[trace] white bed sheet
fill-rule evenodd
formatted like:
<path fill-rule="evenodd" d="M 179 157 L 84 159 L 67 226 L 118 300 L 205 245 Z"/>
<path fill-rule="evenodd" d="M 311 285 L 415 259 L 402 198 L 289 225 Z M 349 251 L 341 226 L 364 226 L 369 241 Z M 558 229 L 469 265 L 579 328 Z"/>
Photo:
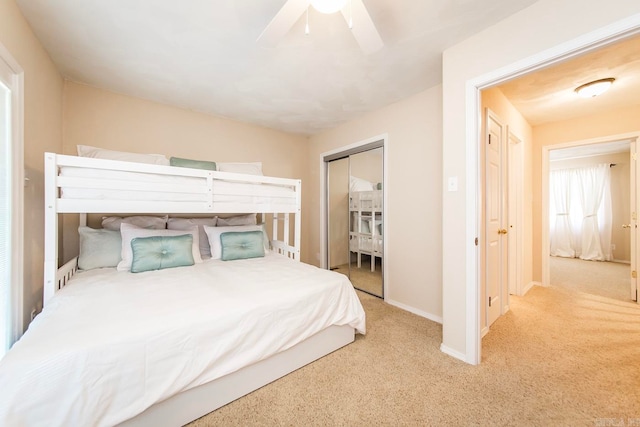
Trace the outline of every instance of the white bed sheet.
<path fill-rule="evenodd" d="M 83 425 L 113 425 L 133 417 L 155 403 L 180 392 L 210 381 L 289 348 L 331 325 L 350 325 L 365 334 L 365 313 L 351 284 L 345 276 L 298 262 L 276 254 L 269 254 L 263 258 L 226 262 L 214 259 L 193 266 L 136 274 L 108 269 L 93 270 L 77 274 L 68 285 L 56 294 L 22 337 L 0 362 L 0 425 L 58 426 Z"/>
<path fill-rule="evenodd" d="M 79 188 L 65 187 L 61 188 L 61 197 L 69 199 L 121 200 L 154 201 L 201 201 L 206 198 L 206 194 L 179 192 L 180 193 L 163 191 L 163 185 L 182 185 L 192 188 L 206 185 L 206 180 L 201 178 L 144 173 L 72 167 L 61 167 L 60 176 L 100 179 L 108 179 L 116 181 L 150 183 L 158 187 L 158 191 L 113 190 L 98 188 Z M 214 203 L 224 203 L 229 202 L 258 204 L 278 202 L 279 204 L 292 205 L 296 204 L 295 190 L 290 187 L 267 184 L 256 184 L 219 180 L 214 180 Z"/>

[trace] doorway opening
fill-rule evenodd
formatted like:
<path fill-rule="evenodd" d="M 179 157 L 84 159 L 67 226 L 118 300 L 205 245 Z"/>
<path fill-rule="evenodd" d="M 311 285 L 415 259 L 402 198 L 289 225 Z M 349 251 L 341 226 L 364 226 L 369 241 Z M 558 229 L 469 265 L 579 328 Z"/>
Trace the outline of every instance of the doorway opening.
<path fill-rule="evenodd" d="M 620 135 L 548 147 L 543 154 L 543 178 L 544 228 L 542 262 L 544 284 L 628 302 L 637 300 L 636 270 L 637 226 L 637 188 L 635 155 L 637 135 Z"/>
<path fill-rule="evenodd" d="M 477 147 L 477 135 L 481 135 L 480 128 L 481 107 L 480 98 L 481 91 L 492 88 L 505 83 L 518 81 L 517 77 L 533 74 L 562 60 L 577 57 L 586 52 L 593 52 L 602 47 L 612 45 L 621 40 L 630 38 L 638 32 L 637 24 L 632 24 L 622 34 L 620 28 L 603 30 L 589 35 L 595 39 L 590 43 L 575 41 L 573 48 L 564 47 L 562 54 L 547 55 L 543 61 L 540 56 L 527 59 L 530 65 L 523 67 L 522 63 L 510 65 L 510 70 L 500 69 L 467 81 L 466 101 L 468 106 L 474 105 L 474 115 L 466 115 L 475 123 L 466 132 L 466 150 L 472 154 L 474 161 L 472 165 L 467 162 L 470 180 L 476 180 L 476 193 L 467 194 L 467 203 L 474 208 L 467 209 L 467 220 L 472 213 L 474 222 L 467 221 L 469 242 L 485 228 L 478 201 L 484 196 L 485 187 L 481 183 L 482 158 Z M 483 287 L 481 282 L 485 266 L 480 259 L 474 259 L 475 252 L 468 253 L 469 265 L 466 271 L 474 273 L 466 283 L 467 300 L 476 302 L 467 307 L 466 320 L 466 345 L 465 360 L 475 365 L 480 362 L 484 315 L 483 310 L 485 303 L 483 296 Z M 533 273 L 525 274 L 530 282 L 524 285 L 526 290 L 538 280 L 545 285 L 549 283 L 541 273 L 545 257 L 538 248 L 545 247 L 540 236 L 548 232 L 547 228 L 536 228 L 536 222 L 542 219 L 542 209 L 534 203 L 528 202 L 525 206 L 531 206 L 533 229 L 533 235 L 526 233 L 527 245 L 533 246 L 532 265 Z M 534 146 L 530 154 L 533 160 L 533 167 L 539 167 L 541 151 L 539 147 Z M 529 175 L 531 180 L 540 182 L 535 172 Z M 534 86 L 518 83 L 533 90 Z M 529 201 L 536 202 L 529 195 Z M 537 189 L 533 187 L 534 194 Z"/>

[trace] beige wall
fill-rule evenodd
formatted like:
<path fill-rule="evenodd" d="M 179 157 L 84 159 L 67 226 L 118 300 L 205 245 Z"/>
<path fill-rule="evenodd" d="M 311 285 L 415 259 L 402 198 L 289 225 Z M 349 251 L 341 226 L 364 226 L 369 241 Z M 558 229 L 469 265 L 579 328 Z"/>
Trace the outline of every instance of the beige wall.
<path fill-rule="evenodd" d="M 488 28 L 443 52 L 443 179 L 456 175 L 460 184 L 459 192 L 445 192 L 443 197 L 442 228 L 443 274 L 443 351 L 473 363 L 479 363 L 477 320 L 469 316 L 475 313 L 475 291 L 477 287 L 476 249 L 472 243 L 477 235 L 477 176 L 470 176 L 477 168 L 477 154 L 469 148 L 468 142 L 477 141 L 477 133 L 472 125 L 477 115 L 476 100 L 466 95 L 470 82 L 485 82 L 505 76 L 508 68 L 523 70 L 528 64 L 534 65 L 551 56 L 552 50 L 571 42 L 578 48 L 602 38 L 594 33 L 606 26 L 633 18 L 635 23 L 640 12 L 640 3 L 635 0 L 615 0 L 593 3 L 585 10 L 583 0 L 540 0 L 529 7 Z M 580 10 L 580 19 L 575 19 L 576 10 Z M 539 248 L 533 247 L 533 253 L 539 253 Z M 535 194 L 532 207 L 536 208 Z M 614 30 L 606 30 L 610 35 Z"/>
<path fill-rule="evenodd" d="M 62 102 L 63 80 L 57 69 L 34 34 L 13 0 L 0 0 L 0 43 L 8 50 L 24 71 L 24 156 L 25 174 L 30 180 L 24 190 L 24 302 L 23 306 L 24 326 L 26 328 L 32 308 L 40 308 L 42 300 L 44 249 L 44 195 L 43 186 L 44 152 L 49 151 L 58 152 L 62 147 Z"/>
<path fill-rule="evenodd" d="M 509 164 L 508 168 L 517 168 L 522 167 L 522 188 L 527 189 L 531 188 L 531 170 L 532 128 L 522 115 L 504 95 L 499 88 L 496 87 L 481 91 L 481 107 L 483 116 L 482 125 L 482 136 L 486 131 L 486 108 L 490 109 L 493 113 L 497 115 L 503 125 L 521 141 L 522 165 L 515 165 Z M 522 255 L 523 263 L 521 276 L 519 280 L 520 289 L 525 289 L 532 281 L 532 208 L 532 199 L 530 191 L 524 191 L 522 195 L 522 210 L 523 224 L 521 224 L 522 240 Z M 480 277 L 481 285 L 481 300 L 486 302 L 486 286 L 483 273 Z M 487 326 L 486 312 L 486 304 L 481 304 L 481 311 L 482 327 Z M 480 164 L 484 166 L 484 144 L 480 144 Z M 484 254 L 481 250 L 479 263 L 482 267 L 485 263 Z M 480 227 L 480 241 L 484 241 L 484 227 Z M 484 213 L 484 206 L 482 198 L 480 202 L 480 212 Z M 480 176 L 485 177 L 483 168 Z M 509 145 L 508 135 L 504 135 Z M 517 200 L 509 200 L 509 205 Z M 483 217 L 480 223 L 484 223 Z"/>
<path fill-rule="evenodd" d="M 612 251 L 613 261 L 621 261 L 630 262 L 630 234 L 628 229 L 623 229 L 621 225 L 630 223 L 630 155 L 628 152 L 593 156 L 579 158 L 554 161 L 550 162 L 549 170 L 570 169 L 601 164 L 615 164 L 610 170 L 610 181 L 612 213 L 612 229 L 611 244 L 616 247 Z"/>
<path fill-rule="evenodd" d="M 393 303 L 397 303 L 423 315 L 439 320 L 442 313 L 441 259 L 440 240 L 442 183 L 441 164 L 441 86 L 436 86 L 412 97 L 370 113 L 337 128 L 311 137 L 308 163 L 311 170 L 304 196 L 306 209 L 305 218 L 306 229 L 310 236 L 310 251 L 313 264 L 320 265 L 320 154 L 383 134 L 388 134 L 387 155 L 388 180 L 386 184 L 388 191 L 386 227 L 388 278 L 386 298 Z"/>
<path fill-rule="evenodd" d="M 533 278 L 537 281 L 542 281 L 542 242 L 541 238 L 542 220 L 542 147 L 597 138 L 634 132 L 640 132 L 640 106 L 608 111 L 602 114 L 536 126 L 533 130 L 532 173 L 533 195 Z"/>
<path fill-rule="evenodd" d="M 76 155 L 76 145 L 82 144 L 117 150 L 144 153 L 158 153 L 171 156 L 226 162 L 239 162 L 262 161 L 264 175 L 303 179 L 303 195 L 309 186 L 307 179 L 307 137 L 289 134 L 227 119 L 118 94 L 88 86 L 67 81 L 64 87 L 64 153 Z M 77 233 L 66 232 L 64 244 L 64 259 L 68 259 L 77 253 Z M 70 230 L 77 228 L 77 219 L 65 217 L 65 229 Z M 302 259 L 308 258 L 305 249 L 306 234 L 303 230 Z"/>

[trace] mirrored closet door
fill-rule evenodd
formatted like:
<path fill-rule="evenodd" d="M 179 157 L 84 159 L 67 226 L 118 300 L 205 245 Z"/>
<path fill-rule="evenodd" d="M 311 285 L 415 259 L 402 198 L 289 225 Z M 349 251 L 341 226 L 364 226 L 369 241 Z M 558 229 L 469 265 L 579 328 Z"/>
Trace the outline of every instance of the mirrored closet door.
<path fill-rule="evenodd" d="M 327 213 L 328 247 L 327 259 L 329 268 L 348 276 L 355 288 L 379 297 L 383 297 L 383 276 L 382 272 L 383 262 L 383 149 L 381 141 L 362 148 L 324 158 L 327 165 Z"/>

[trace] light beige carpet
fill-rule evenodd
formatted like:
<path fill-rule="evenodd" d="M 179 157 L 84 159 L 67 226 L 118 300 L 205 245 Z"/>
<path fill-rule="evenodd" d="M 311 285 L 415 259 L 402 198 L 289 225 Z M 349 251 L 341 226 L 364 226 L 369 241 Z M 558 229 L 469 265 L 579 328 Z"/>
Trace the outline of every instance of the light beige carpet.
<path fill-rule="evenodd" d="M 576 258 L 549 257 L 550 277 L 550 285 L 564 288 L 625 301 L 631 301 L 630 284 L 630 264 L 609 262 L 587 261 Z"/>
<path fill-rule="evenodd" d="M 367 314 L 368 333 L 347 346 L 192 423 L 192 427 L 215 426 L 515 426 L 590 426 L 605 425 L 605 418 L 627 419 L 640 418 L 640 312 L 637 305 L 562 289 L 534 287 L 524 298 L 511 297 L 511 311 L 496 321 L 483 341 L 483 360 L 481 366 L 471 366 L 439 352 L 442 331 L 440 325 L 386 304 L 378 298 L 359 293 Z"/>
<path fill-rule="evenodd" d="M 371 272 L 370 266 L 371 266 L 369 257 L 362 257 L 364 258 L 361 263 L 361 268 L 357 268 L 357 265 L 354 261 L 350 272 L 348 264 L 344 264 L 334 268 L 333 270 L 342 274 L 347 275 L 355 288 L 381 297 L 383 296 L 383 282 L 381 261 L 378 257 L 374 272 Z"/>

